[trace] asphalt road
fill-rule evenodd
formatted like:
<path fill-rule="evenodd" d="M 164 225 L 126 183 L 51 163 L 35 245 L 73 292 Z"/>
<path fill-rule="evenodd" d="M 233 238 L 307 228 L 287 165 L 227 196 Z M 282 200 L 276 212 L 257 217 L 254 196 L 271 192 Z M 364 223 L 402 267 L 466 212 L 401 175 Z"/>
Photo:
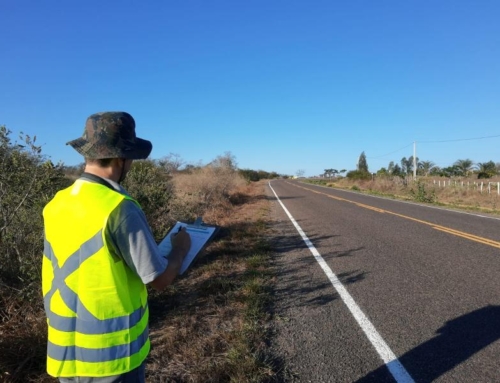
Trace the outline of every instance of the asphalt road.
<path fill-rule="evenodd" d="M 274 264 L 277 276 L 275 294 L 275 335 L 271 346 L 285 362 L 290 372 L 288 381 L 307 382 L 500 382 L 500 219 L 374 197 L 286 180 L 274 180 L 268 187 L 269 197 L 272 201 Z M 291 216 L 310 243 L 308 247 L 292 221 Z"/>

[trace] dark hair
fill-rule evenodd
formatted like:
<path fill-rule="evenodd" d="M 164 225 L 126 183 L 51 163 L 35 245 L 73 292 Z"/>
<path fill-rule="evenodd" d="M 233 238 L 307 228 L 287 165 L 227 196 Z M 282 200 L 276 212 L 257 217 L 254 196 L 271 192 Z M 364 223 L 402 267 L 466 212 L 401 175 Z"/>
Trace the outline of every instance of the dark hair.
<path fill-rule="evenodd" d="M 97 159 L 92 159 L 86 158 L 85 160 L 86 164 L 94 164 L 104 168 L 110 166 L 112 161 L 113 161 L 113 158 Z"/>

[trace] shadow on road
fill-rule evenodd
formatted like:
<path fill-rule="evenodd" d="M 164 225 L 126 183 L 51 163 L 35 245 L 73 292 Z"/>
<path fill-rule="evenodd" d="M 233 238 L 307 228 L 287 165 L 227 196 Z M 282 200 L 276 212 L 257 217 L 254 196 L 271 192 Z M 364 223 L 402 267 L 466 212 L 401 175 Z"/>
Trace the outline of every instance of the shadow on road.
<path fill-rule="evenodd" d="M 401 363 L 416 382 L 430 382 L 434 381 L 444 374 L 465 361 L 473 355 L 500 339 L 500 306 L 487 306 L 447 322 L 444 326 L 437 330 L 437 335 L 433 338 L 411 350 L 399 358 Z M 385 365 L 357 381 L 357 383 L 378 382 L 394 382 Z"/>
<path fill-rule="evenodd" d="M 273 250 L 276 255 L 273 263 L 280 277 L 281 282 L 274 292 L 278 296 L 287 296 L 286 304 L 281 302 L 282 308 L 326 305 L 339 297 L 333 288 L 331 282 L 324 278 L 324 273 L 320 268 L 316 260 L 302 239 L 297 236 L 283 235 L 285 236 L 273 236 L 272 241 Z M 361 270 L 352 270 L 337 275 L 338 279 L 345 285 L 355 283 L 364 279 L 368 273 Z M 353 249 L 330 253 L 323 257 L 326 261 L 330 258 L 350 256 L 363 248 Z M 314 243 L 332 240 L 336 235 L 328 236 L 310 236 L 309 239 Z"/>

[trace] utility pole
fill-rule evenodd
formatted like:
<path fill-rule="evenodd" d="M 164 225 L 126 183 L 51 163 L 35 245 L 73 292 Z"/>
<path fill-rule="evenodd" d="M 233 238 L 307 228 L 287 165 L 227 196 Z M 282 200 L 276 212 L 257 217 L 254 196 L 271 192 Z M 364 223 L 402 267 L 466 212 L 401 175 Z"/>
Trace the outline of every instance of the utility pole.
<path fill-rule="evenodd" d="M 416 177 L 417 168 L 416 151 L 416 141 L 414 141 L 413 152 L 413 177 L 415 182 L 417 175 Z"/>

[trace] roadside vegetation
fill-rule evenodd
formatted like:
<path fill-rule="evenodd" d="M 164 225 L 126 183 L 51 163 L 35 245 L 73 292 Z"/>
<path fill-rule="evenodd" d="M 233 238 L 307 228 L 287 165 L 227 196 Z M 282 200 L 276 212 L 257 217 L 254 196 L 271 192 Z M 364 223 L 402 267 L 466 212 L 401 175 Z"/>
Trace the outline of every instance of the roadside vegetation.
<path fill-rule="evenodd" d="M 485 185 L 483 192 L 479 191 L 481 180 L 473 179 L 445 179 L 440 180 L 428 177 L 418 177 L 415 182 L 411 177 L 405 178 L 380 177 L 376 176 L 372 179 L 351 179 L 346 177 L 330 179 L 318 178 L 310 178 L 303 181 L 324 186 L 349 190 L 381 196 L 389 198 L 437 205 L 464 210 L 478 211 L 493 214 L 500 214 L 500 196 L 497 191 L 496 185 L 488 192 Z M 489 182 L 500 182 L 499 176 L 496 181 L 493 179 Z"/>
<path fill-rule="evenodd" d="M 460 159 L 454 162 L 452 166 L 442 168 L 437 166 L 431 161 L 420 161 L 418 157 L 403 157 L 399 164 L 391 160 L 387 167 L 383 167 L 374 173 L 369 171 L 366 155 L 363 151 L 359 157 L 355 170 L 346 171 L 345 169 L 339 171 L 333 168 L 325 169 L 321 176 L 303 180 L 306 182 L 384 196 L 391 198 L 433 204 L 461 209 L 478 211 L 495 214 L 500 214 L 500 164 L 492 161 L 477 163 L 469 159 Z"/>
<path fill-rule="evenodd" d="M 160 241 L 177 220 L 193 221 L 197 216 L 202 216 L 205 222 L 221 226 L 219 234 L 189 271 L 164 292 L 150 291 L 150 327 L 152 350 L 147 362 L 147 382 L 269 382 L 279 380 L 283 370 L 268 348 L 272 276 L 269 271 L 270 249 L 266 241 L 268 202 L 264 194 L 264 179 L 276 177 L 276 173 L 238 169 L 235 158 L 228 152 L 204 165 L 186 165 L 176 154 L 157 160 L 135 161 L 124 186 L 140 203 L 147 216 L 156 239 Z M 43 250 L 43 232 L 42 209 L 58 190 L 70 185 L 82 170 L 82 166 L 67 167 L 62 164 L 55 165 L 42 154 L 35 137 L 21 136 L 15 141 L 5 126 L 0 129 L 0 382 L 56 382 L 45 371 L 46 345 L 46 324 L 41 293 L 41 261 Z"/>

